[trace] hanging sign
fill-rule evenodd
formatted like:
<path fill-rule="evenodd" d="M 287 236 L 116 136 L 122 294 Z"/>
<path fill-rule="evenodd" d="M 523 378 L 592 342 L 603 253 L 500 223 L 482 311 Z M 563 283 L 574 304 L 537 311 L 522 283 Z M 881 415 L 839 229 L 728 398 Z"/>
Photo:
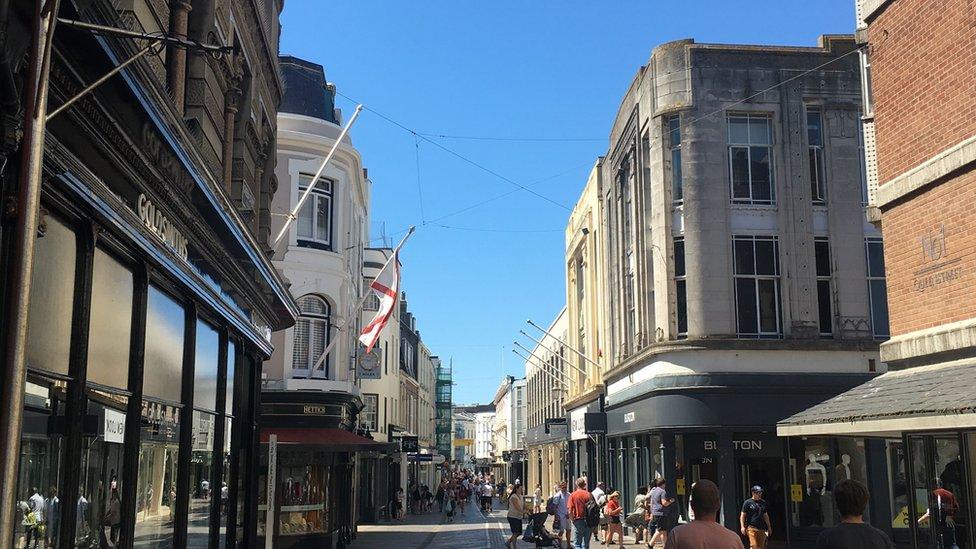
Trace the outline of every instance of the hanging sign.
<path fill-rule="evenodd" d="M 368 353 L 365 352 L 365 346 L 360 345 L 359 354 L 357 360 L 357 375 L 358 379 L 381 379 L 382 368 L 381 357 L 381 350 L 379 345 L 374 346 L 372 350 Z"/>
<path fill-rule="evenodd" d="M 104 442 L 111 443 L 124 444 L 125 424 L 126 414 L 110 408 L 105 408 L 104 413 L 103 436 Z"/>

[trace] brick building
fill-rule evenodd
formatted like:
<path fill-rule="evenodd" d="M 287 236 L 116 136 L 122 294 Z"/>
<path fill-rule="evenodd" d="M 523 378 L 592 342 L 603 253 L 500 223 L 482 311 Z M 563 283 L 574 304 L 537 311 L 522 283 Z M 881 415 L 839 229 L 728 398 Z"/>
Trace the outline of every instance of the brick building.
<path fill-rule="evenodd" d="M 873 196 L 869 218 L 880 225 L 884 238 L 884 270 L 887 274 L 891 338 L 881 346 L 881 357 L 891 372 L 785 421 L 780 427 L 780 434 L 798 435 L 845 434 L 885 441 L 892 473 L 904 481 L 890 485 L 889 518 L 898 541 L 918 547 L 972 547 L 974 542 L 972 500 L 976 450 L 976 282 L 976 154 L 976 11 L 967 0 L 862 0 L 857 4 L 865 89 L 865 126 L 873 130 L 877 156 L 867 158 L 867 164 L 875 166 L 878 184 Z M 942 511 L 940 507 L 939 487 L 952 493 L 959 505 Z"/>

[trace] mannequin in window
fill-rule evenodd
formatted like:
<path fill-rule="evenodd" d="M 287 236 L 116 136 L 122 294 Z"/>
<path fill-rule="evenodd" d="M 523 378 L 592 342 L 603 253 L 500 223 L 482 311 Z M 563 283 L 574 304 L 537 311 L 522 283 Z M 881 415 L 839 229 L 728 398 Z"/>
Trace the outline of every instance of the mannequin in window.
<path fill-rule="evenodd" d="M 841 455 L 841 463 L 836 466 L 835 471 L 835 481 L 848 480 L 852 479 L 850 465 L 851 459 L 850 455 L 845 453 Z"/>
<path fill-rule="evenodd" d="M 826 479 L 827 481 L 826 469 L 819 461 L 816 455 L 812 453 L 808 455 L 808 462 L 805 469 L 805 474 L 808 481 L 807 485 L 808 495 L 812 495 L 813 493 L 822 494 L 826 491 Z"/>

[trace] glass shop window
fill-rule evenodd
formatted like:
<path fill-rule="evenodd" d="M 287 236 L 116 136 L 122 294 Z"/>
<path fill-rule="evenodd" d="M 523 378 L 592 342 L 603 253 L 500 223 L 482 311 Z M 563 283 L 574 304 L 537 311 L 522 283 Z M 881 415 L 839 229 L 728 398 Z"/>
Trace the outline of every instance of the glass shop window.
<path fill-rule="evenodd" d="M 220 488 L 213 483 L 213 462 L 217 415 L 194 410 L 192 422 L 192 447 L 189 491 L 190 489 L 188 524 L 188 547 L 208 546 L 211 520 L 211 499 L 220 493 Z"/>
<path fill-rule="evenodd" d="M 26 380 L 23 424 L 21 436 L 21 449 L 17 487 L 17 510 L 14 535 L 14 547 L 30 547 L 32 543 L 39 543 L 42 547 L 58 543 L 58 529 L 60 525 L 61 503 L 58 493 L 62 472 L 64 434 L 66 425 L 65 410 L 66 382 L 31 376 Z"/>
<path fill-rule="evenodd" d="M 128 375 L 132 322 L 133 294 L 134 283 L 132 271 L 101 249 L 96 249 L 93 257 L 92 289 L 89 333 L 87 378 L 90 383 L 96 383 L 102 386 L 123 389 L 128 389 Z"/>
<path fill-rule="evenodd" d="M 179 455 L 179 429 L 182 410 L 177 406 L 150 401 L 143 401 L 140 440 L 134 546 L 140 547 L 163 548 L 172 548 L 177 495 L 177 471 Z"/>
<path fill-rule="evenodd" d="M 219 359 L 219 335 L 215 328 L 202 321 L 197 321 L 196 330 L 195 362 L 194 364 L 193 405 L 194 409 L 217 412 L 217 399 Z"/>
<path fill-rule="evenodd" d="M 840 517 L 833 500 L 833 487 L 842 480 L 853 479 L 867 484 L 866 458 L 863 439 L 853 438 L 811 437 L 796 437 L 789 439 L 790 449 L 789 465 L 791 482 L 794 487 L 790 505 L 790 513 L 793 527 L 830 527 L 840 523 Z M 797 487 L 800 498 L 796 497 Z M 866 512 L 865 519 L 870 515 Z"/>
<path fill-rule="evenodd" d="M 129 402 L 128 396 L 92 388 L 87 391 L 87 412 L 83 422 L 84 434 L 81 459 L 81 470 L 74 547 L 104 547 L 119 543 L 122 525 L 124 520 L 121 503 L 124 474 L 124 438 L 127 425 L 126 412 Z"/>
<path fill-rule="evenodd" d="M 63 375 L 68 374 L 76 262 L 76 238 L 73 230 L 55 218 L 47 215 L 44 233 L 36 240 L 34 266 L 31 284 L 31 295 L 28 321 L 27 366 L 33 370 L 42 370 Z"/>
<path fill-rule="evenodd" d="M 899 529 L 908 529 L 910 524 L 907 468 L 903 442 L 893 440 L 887 442 L 888 484 L 891 495 L 891 507 L 890 511 L 892 528 Z"/>
<path fill-rule="evenodd" d="M 181 403 L 185 316 L 184 309 L 178 302 L 156 287 L 149 285 L 145 348 L 145 362 L 143 378 L 143 395 L 176 403 Z"/>

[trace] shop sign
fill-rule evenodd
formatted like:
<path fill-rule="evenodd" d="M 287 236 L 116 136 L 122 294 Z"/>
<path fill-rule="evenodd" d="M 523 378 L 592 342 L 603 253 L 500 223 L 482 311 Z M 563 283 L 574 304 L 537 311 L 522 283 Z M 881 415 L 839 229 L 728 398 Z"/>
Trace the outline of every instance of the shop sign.
<path fill-rule="evenodd" d="M 585 429 L 585 416 L 588 410 L 585 407 L 570 411 L 570 440 L 582 440 L 588 438 Z"/>
<path fill-rule="evenodd" d="M 636 417 L 636 413 L 634 412 L 628 412 L 624 414 L 623 419 L 623 423 L 625 424 L 630 423 L 635 421 Z"/>
<path fill-rule="evenodd" d="M 684 478 L 677 478 L 676 481 L 676 495 L 686 495 L 686 484 Z"/>
<path fill-rule="evenodd" d="M 607 417 L 605 413 L 601 412 L 587 412 L 584 416 L 584 430 L 587 435 L 600 434 L 607 434 Z"/>
<path fill-rule="evenodd" d="M 359 354 L 357 358 L 357 375 L 358 379 L 381 379 L 382 368 L 381 367 L 381 351 L 379 346 L 374 346 L 369 353 L 365 353 L 365 346 L 361 345 Z"/>
<path fill-rule="evenodd" d="M 926 234 L 918 238 L 922 260 L 924 266 L 914 272 L 913 286 L 916 292 L 923 292 L 958 280 L 963 275 L 963 268 L 957 264 L 963 259 L 959 257 L 949 259 L 945 224 L 941 224 L 937 232 Z"/>
<path fill-rule="evenodd" d="M 322 405 L 304 405 L 302 414 L 307 415 L 325 415 L 327 412 L 327 408 Z"/>
<path fill-rule="evenodd" d="M 188 258 L 187 245 L 187 239 L 157 207 L 144 194 L 140 193 L 137 200 L 137 212 L 144 225 L 167 245 L 170 249 L 184 260 Z"/>
<path fill-rule="evenodd" d="M 413 452 L 415 453 L 419 451 L 419 438 L 416 436 L 402 436 L 401 439 L 401 451 L 408 453 Z"/>
<path fill-rule="evenodd" d="M 104 413 L 103 438 L 106 443 L 124 444 L 125 423 L 126 415 L 111 408 L 105 408 Z"/>
<path fill-rule="evenodd" d="M 803 500 L 803 486 L 800 484 L 791 484 L 791 501 L 795 503 L 801 503 Z"/>

